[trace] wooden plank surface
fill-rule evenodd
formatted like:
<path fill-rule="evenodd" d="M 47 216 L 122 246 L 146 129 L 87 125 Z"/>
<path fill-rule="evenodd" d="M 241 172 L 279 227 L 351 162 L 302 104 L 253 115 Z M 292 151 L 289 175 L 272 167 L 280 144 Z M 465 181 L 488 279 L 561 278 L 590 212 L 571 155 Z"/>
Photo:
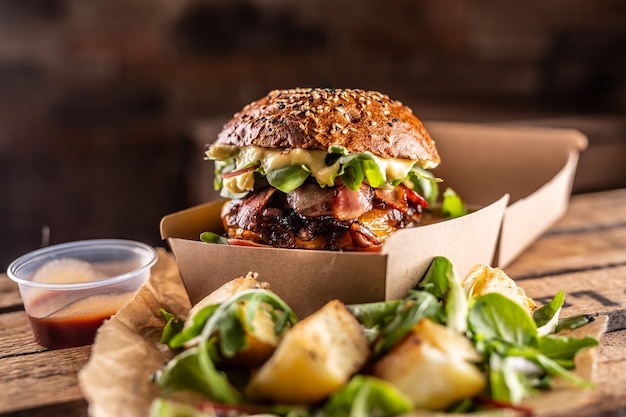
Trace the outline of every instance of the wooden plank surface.
<path fill-rule="evenodd" d="M 597 373 L 599 384 L 589 404 L 577 411 L 576 416 L 611 416 L 626 415 L 626 288 L 626 189 L 592 194 L 577 195 L 573 197 L 567 214 L 504 270 L 514 277 L 530 296 L 543 303 L 561 289 L 565 290 L 567 304 L 563 311 L 563 316 L 583 313 L 609 315 L 609 332 L 604 336 L 600 347 Z M 79 416 L 86 415 L 87 405 L 80 392 L 77 380 L 77 372 L 87 361 L 91 350 L 89 346 L 68 349 L 48 350 L 34 343 L 26 314 L 23 309 L 17 286 L 4 276 L 0 276 L 0 416 L 31 416 L 50 415 Z"/>

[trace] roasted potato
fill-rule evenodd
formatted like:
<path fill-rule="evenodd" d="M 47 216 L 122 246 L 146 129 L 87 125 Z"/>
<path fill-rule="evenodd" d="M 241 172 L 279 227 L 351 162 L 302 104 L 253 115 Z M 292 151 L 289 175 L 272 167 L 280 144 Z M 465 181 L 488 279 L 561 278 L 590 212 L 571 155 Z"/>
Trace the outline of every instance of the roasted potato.
<path fill-rule="evenodd" d="M 442 409 L 458 400 L 481 393 L 486 384 L 485 377 L 472 362 L 481 359 L 468 339 L 446 327 L 423 318 L 413 328 L 407 337 L 395 345 L 393 349 L 375 363 L 373 369 L 374 375 L 392 384 L 401 392 L 412 400 L 416 408 L 436 410 Z"/>
<path fill-rule="evenodd" d="M 536 306 L 535 302 L 531 298 L 527 297 L 525 291 L 516 285 L 515 281 L 508 276 L 502 269 L 483 265 L 476 265 L 467 275 L 463 280 L 461 284 L 464 288 L 467 295 L 475 298 L 488 293 L 498 293 L 512 300 L 524 308 L 531 315 Z"/>
<path fill-rule="evenodd" d="M 279 337 L 275 331 L 275 324 L 268 310 L 261 303 L 252 321 L 252 327 L 244 326 L 247 347 L 242 351 L 238 352 L 234 357 L 225 359 L 225 363 L 230 365 L 251 366 L 258 366 L 267 360 L 272 354 L 276 348 L 279 342 Z M 238 307 L 238 313 L 244 323 L 243 317 L 245 313 L 245 308 L 246 302 L 242 302 Z"/>
<path fill-rule="evenodd" d="M 192 307 L 187 316 L 184 327 L 187 327 L 191 325 L 191 318 L 200 310 L 210 305 L 220 304 L 222 303 L 232 296 L 240 292 L 251 289 L 266 289 L 270 288 L 268 283 L 257 281 L 258 273 L 249 272 L 245 277 L 240 277 L 229 281 L 209 294 Z"/>
<path fill-rule="evenodd" d="M 265 400 L 289 404 L 312 404 L 326 397 L 346 383 L 350 377 L 362 367 L 369 355 L 368 343 L 358 322 L 340 301 L 335 300 L 328 303 L 315 313 L 299 322 L 284 335 L 272 357 L 254 373 L 245 392 L 252 400 Z"/>

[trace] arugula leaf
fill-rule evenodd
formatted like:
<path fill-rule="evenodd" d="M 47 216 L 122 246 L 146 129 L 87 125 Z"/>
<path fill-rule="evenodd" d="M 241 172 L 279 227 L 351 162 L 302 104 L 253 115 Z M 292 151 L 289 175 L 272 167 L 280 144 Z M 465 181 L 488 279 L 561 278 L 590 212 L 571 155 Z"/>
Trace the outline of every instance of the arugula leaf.
<path fill-rule="evenodd" d="M 447 188 L 444 192 L 443 197 L 443 201 L 441 207 L 442 215 L 452 218 L 460 217 L 467 214 L 467 209 L 465 205 L 459 195 L 451 188 Z"/>
<path fill-rule="evenodd" d="M 433 295 L 444 302 L 444 309 L 446 317 L 446 325 L 457 332 L 464 333 L 467 327 L 468 302 L 465 292 L 461 286 L 459 280 L 455 267 L 448 258 L 441 256 L 437 256 L 431 262 L 424 276 L 417 286 Z"/>
<path fill-rule="evenodd" d="M 310 174 L 310 171 L 301 165 L 290 165 L 277 169 L 271 170 L 265 173 L 265 176 L 270 185 L 285 193 L 289 193 L 303 184 Z"/>
<path fill-rule="evenodd" d="M 534 311 L 533 318 L 537 326 L 539 335 L 541 336 L 549 334 L 555 329 L 558 324 L 560 311 L 564 303 L 564 291 L 560 290 L 556 295 L 549 303 Z"/>
<path fill-rule="evenodd" d="M 356 375 L 343 387 L 332 395 L 322 410 L 325 417 L 390 417 L 406 413 L 413 409 L 412 401 L 388 382 L 372 377 L 361 375 Z"/>
<path fill-rule="evenodd" d="M 211 232 L 206 231 L 200 234 L 200 240 L 207 243 L 225 244 L 227 245 L 229 244 L 228 240 L 224 237 L 218 234 Z"/>

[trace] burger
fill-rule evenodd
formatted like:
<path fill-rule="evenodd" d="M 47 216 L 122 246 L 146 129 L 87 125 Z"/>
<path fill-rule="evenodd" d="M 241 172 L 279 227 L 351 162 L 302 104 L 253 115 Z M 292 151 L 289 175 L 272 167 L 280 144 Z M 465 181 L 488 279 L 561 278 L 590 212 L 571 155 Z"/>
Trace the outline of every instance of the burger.
<path fill-rule="evenodd" d="M 247 105 L 223 126 L 215 142 L 207 147 L 206 158 L 215 162 L 215 186 L 227 200 L 221 213 L 225 236 L 230 244 L 263 245 L 285 248 L 361 251 L 378 251 L 387 238 L 397 230 L 419 225 L 424 212 L 438 197 L 437 179 L 428 171 L 440 164 L 440 157 L 433 141 L 422 123 L 407 106 L 378 92 L 349 89 L 298 88 L 272 91 L 264 97 Z"/>

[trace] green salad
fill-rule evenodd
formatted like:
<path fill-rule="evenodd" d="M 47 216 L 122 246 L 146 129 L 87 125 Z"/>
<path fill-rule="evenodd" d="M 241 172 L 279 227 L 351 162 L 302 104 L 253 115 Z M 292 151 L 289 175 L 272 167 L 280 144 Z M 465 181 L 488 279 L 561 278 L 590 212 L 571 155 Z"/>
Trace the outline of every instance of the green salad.
<path fill-rule="evenodd" d="M 421 410 L 431 410 L 443 413 L 464 413 L 505 409 L 525 411 L 521 401 L 551 389 L 555 377 L 581 388 L 592 388 L 593 384 L 573 373 L 575 356 L 581 351 L 599 345 L 594 337 L 575 338 L 561 333 L 562 329 L 583 326 L 593 320 L 591 316 L 559 317 L 565 298 L 562 290 L 549 302 L 539 308 L 501 269 L 477 265 L 463 280 L 459 278 L 453 264 L 446 257 L 435 257 L 424 275 L 404 299 L 349 305 L 333 300 L 311 316 L 299 320 L 288 305 L 277 295 L 265 289 L 253 289 L 237 292 L 223 302 L 198 309 L 185 320 L 162 311 L 168 321 L 160 341 L 176 354 L 153 378 L 163 394 L 152 403 L 151 417 L 195 416 L 251 416 L 338 417 L 395 416 Z"/>

